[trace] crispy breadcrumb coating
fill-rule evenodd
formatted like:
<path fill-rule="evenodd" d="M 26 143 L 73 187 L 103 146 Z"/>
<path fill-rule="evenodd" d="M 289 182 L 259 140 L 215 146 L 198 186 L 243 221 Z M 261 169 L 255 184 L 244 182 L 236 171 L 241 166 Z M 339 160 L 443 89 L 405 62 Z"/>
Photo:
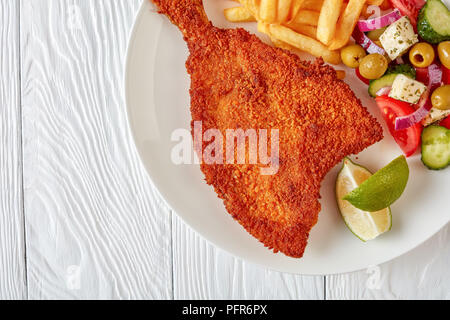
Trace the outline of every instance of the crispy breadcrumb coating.
<path fill-rule="evenodd" d="M 255 36 L 242 29 L 222 29 L 214 27 L 207 18 L 200 0 L 153 0 L 161 12 L 180 28 L 191 51 L 186 66 L 191 78 L 191 112 L 193 121 L 202 121 L 204 131 L 211 128 L 220 130 L 224 136 L 227 129 L 278 129 L 280 138 L 279 169 L 277 175 L 261 176 L 260 165 L 200 165 L 208 184 L 213 186 L 219 197 L 223 200 L 227 210 L 247 231 L 275 252 L 281 252 L 290 257 L 303 257 L 311 228 L 316 224 L 321 207 L 319 202 L 321 182 L 327 173 L 347 155 L 356 154 L 383 138 L 382 128 L 361 104 L 347 84 L 337 79 L 335 70 L 324 64 L 320 58 L 315 63 L 303 62 L 299 57 L 284 50 L 266 45 Z"/>

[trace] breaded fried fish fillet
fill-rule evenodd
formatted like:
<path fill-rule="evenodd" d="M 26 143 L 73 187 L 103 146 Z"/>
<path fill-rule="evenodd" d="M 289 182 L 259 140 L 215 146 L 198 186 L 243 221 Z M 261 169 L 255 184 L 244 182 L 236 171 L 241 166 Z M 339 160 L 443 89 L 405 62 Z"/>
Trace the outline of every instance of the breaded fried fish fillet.
<path fill-rule="evenodd" d="M 321 183 L 325 175 L 347 155 L 356 154 L 383 138 L 382 128 L 361 104 L 347 84 L 337 79 L 335 70 L 323 64 L 320 59 L 313 63 L 304 62 L 299 57 L 284 50 L 266 45 L 255 36 L 242 29 L 221 29 L 213 26 L 205 14 L 201 0 L 152 0 L 161 13 L 165 14 L 182 32 L 190 50 L 190 55 L 186 64 L 187 70 L 191 77 L 191 105 L 192 121 L 202 121 L 203 130 L 217 129 L 225 135 L 226 129 L 279 129 L 279 168 L 277 173 L 272 175 L 261 175 L 260 165 L 244 164 L 202 164 L 201 168 L 208 184 L 212 185 L 219 197 L 223 200 L 227 210 L 247 231 L 275 252 L 281 252 L 290 257 L 303 257 L 311 228 L 316 224 L 321 207 L 319 201 Z"/>

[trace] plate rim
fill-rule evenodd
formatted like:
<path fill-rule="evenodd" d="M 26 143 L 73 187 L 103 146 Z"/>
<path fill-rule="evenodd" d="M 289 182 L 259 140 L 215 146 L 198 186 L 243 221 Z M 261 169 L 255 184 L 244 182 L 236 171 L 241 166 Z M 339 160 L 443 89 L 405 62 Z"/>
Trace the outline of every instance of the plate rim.
<path fill-rule="evenodd" d="M 298 272 L 274 267 L 274 266 L 265 264 L 252 258 L 244 257 L 239 254 L 228 250 L 218 243 L 206 236 L 200 231 L 181 214 L 176 210 L 173 209 L 173 205 L 168 201 L 166 196 L 160 189 L 153 175 L 150 171 L 146 163 L 144 155 L 139 146 L 136 131 L 133 125 L 132 116 L 132 108 L 129 97 L 131 93 L 129 88 L 131 75 L 130 70 L 132 52 L 137 35 L 138 28 L 145 11 L 153 7 L 149 0 L 142 0 L 142 3 L 135 17 L 128 39 L 125 62 L 125 67 L 123 79 L 124 83 L 123 87 L 126 109 L 127 124 L 140 160 L 145 169 L 145 171 L 152 184 L 154 189 L 159 194 L 171 211 L 177 215 L 186 225 L 198 235 L 216 248 L 223 251 L 240 260 L 254 264 L 273 271 L 294 275 L 317 276 L 336 275 L 341 274 L 343 275 L 363 270 L 371 266 L 361 267 L 357 267 L 344 271 L 339 270 L 330 273 Z M 447 226 L 450 221 L 450 216 L 448 221 L 432 232 L 426 237 L 401 254 L 393 254 L 380 260 L 376 265 L 379 266 L 398 258 L 412 251 L 432 238 Z"/>

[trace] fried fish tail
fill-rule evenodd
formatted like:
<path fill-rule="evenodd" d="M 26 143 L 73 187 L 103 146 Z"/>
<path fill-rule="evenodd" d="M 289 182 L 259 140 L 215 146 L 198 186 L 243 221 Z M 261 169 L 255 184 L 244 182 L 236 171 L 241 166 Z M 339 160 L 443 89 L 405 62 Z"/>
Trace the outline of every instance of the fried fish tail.
<path fill-rule="evenodd" d="M 158 7 L 160 13 L 166 15 L 173 24 L 177 26 L 186 38 L 197 38 L 197 35 L 201 35 L 201 33 L 212 26 L 206 14 L 201 0 L 149 0 L 152 2 Z"/>

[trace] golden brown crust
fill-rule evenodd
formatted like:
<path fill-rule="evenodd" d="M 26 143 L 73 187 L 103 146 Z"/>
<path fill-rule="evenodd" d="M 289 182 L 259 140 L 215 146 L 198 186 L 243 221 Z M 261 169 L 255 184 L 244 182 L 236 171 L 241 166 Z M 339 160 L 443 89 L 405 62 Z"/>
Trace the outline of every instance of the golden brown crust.
<path fill-rule="evenodd" d="M 361 104 L 349 87 L 337 78 L 333 68 L 323 65 L 320 59 L 314 63 L 303 62 L 298 57 L 284 50 L 271 47 L 263 43 L 255 36 L 242 29 L 224 30 L 205 23 L 184 33 L 191 53 L 186 65 L 191 78 L 191 111 L 193 121 L 202 121 L 204 131 L 211 128 L 219 129 L 225 136 L 226 129 L 279 129 L 280 141 L 280 167 L 277 175 L 261 176 L 259 165 L 201 165 L 207 182 L 212 185 L 228 211 L 247 231 L 275 252 L 280 251 L 289 256 L 296 257 L 303 256 L 310 230 L 316 224 L 320 207 L 320 185 L 325 175 L 347 155 L 356 154 L 372 144 L 382 139 L 382 128 Z M 172 21 L 182 21 L 184 17 L 174 17 L 173 13 L 182 15 L 182 11 L 170 10 L 170 0 L 157 0 L 163 13 L 167 13 Z M 181 0 L 188 6 L 198 6 L 198 0 Z M 200 14 L 198 20 L 204 21 Z"/>

